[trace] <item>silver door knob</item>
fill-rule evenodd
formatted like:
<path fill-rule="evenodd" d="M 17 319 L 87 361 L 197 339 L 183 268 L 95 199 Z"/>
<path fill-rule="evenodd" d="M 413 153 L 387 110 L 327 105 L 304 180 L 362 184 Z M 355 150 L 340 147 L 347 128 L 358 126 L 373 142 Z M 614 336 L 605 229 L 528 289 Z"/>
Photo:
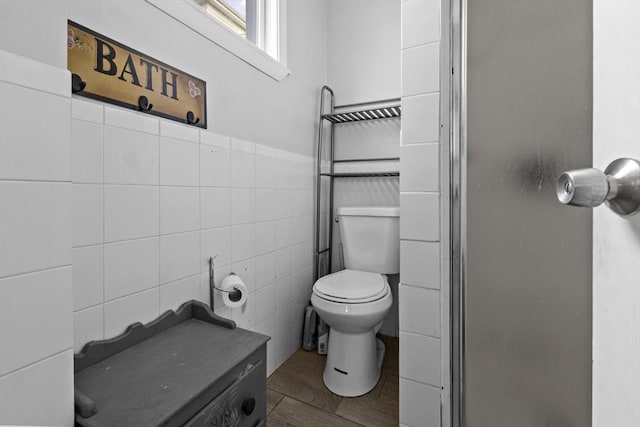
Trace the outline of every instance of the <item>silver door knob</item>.
<path fill-rule="evenodd" d="M 603 172 L 597 169 L 591 168 L 574 170 L 563 172 L 558 179 L 556 186 L 557 196 L 560 202 L 573 206 L 594 207 L 604 203 L 615 212 L 622 216 L 635 214 L 640 208 L 640 162 L 634 159 L 622 158 L 613 161 Z"/>

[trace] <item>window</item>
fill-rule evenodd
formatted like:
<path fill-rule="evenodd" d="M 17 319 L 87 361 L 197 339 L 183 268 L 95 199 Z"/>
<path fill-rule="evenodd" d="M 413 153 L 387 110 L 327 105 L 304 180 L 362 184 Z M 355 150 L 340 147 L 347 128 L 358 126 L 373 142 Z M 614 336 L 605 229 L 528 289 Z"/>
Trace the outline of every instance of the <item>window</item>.
<path fill-rule="evenodd" d="M 279 61 L 279 33 L 278 29 L 279 19 L 279 0 L 192 0 L 199 5 L 211 16 L 237 35 L 249 41 L 273 58 Z"/>
<path fill-rule="evenodd" d="M 193 0 L 201 6 L 212 16 L 241 37 L 246 38 L 247 34 L 247 4 L 246 0 L 230 0 L 226 1 L 222 0 Z"/>
<path fill-rule="evenodd" d="M 224 49 L 278 81 L 283 79 L 290 73 L 286 66 L 286 0 L 145 0 Z"/>

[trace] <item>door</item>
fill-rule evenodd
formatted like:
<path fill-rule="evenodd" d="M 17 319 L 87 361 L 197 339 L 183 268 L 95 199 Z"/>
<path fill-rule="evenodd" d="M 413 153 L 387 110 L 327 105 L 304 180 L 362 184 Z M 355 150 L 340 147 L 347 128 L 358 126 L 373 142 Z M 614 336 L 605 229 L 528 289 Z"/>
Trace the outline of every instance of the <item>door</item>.
<path fill-rule="evenodd" d="M 461 90 L 460 151 L 452 166 L 460 187 L 459 223 L 452 224 L 455 269 L 452 273 L 454 280 L 454 354 L 458 362 L 454 378 L 454 424 L 469 427 L 582 427 L 591 425 L 592 253 L 592 213 L 589 209 L 569 208 L 557 202 L 554 185 L 561 171 L 592 165 L 592 0 L 548 0 L 526 1 L 503 0 L 461 1 L 463 48 L 460 52 Z"/>
<path fill-rule="evenodd" d="M 624 427 L 638 427 L 640 423 L 640 213 L 628 218 L 619 216 L 603 206 L 593 208 L 593 425 L 597 427 L 619 426 Z M 593 167 L 603 169 L 614 159 L 625 157 L 640 159 L 640 2 L 619 0 L 597 1 L 593 2 L 594 24 L 594 60 Z"/>

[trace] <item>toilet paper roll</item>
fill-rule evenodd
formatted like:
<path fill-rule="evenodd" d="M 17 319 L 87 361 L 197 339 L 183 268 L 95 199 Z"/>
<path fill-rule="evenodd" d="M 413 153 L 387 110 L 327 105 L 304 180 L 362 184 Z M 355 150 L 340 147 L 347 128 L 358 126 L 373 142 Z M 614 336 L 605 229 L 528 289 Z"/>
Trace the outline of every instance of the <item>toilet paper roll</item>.
<path fill-rule="evenodd" d="M 240 307 L 246 303 L 248 294 L 246 286 L 240 277 L 232 273 L 224 278 L 220 286 L 221 290 L 230 292 L 222 292 L 223 304 L 232 308 Z"/>

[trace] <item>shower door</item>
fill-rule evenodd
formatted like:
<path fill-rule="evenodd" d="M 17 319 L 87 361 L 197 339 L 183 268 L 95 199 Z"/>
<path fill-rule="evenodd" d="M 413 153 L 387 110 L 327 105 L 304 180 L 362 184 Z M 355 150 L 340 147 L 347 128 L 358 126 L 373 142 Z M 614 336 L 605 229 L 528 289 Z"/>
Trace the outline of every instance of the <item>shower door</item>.
<path fill-rule="evenodd" d="M 452 286 L 453 338 L 452 418 L 454 427 L 583 427 L 591 425 L 591 380 L 592 210 L 565 207 L 556 201 L 555 180 L 562 171 L 591 165 L 592 73 L 592 5 L 590 0 L 452 0 L 453 91 L 452 142 Z"/>

